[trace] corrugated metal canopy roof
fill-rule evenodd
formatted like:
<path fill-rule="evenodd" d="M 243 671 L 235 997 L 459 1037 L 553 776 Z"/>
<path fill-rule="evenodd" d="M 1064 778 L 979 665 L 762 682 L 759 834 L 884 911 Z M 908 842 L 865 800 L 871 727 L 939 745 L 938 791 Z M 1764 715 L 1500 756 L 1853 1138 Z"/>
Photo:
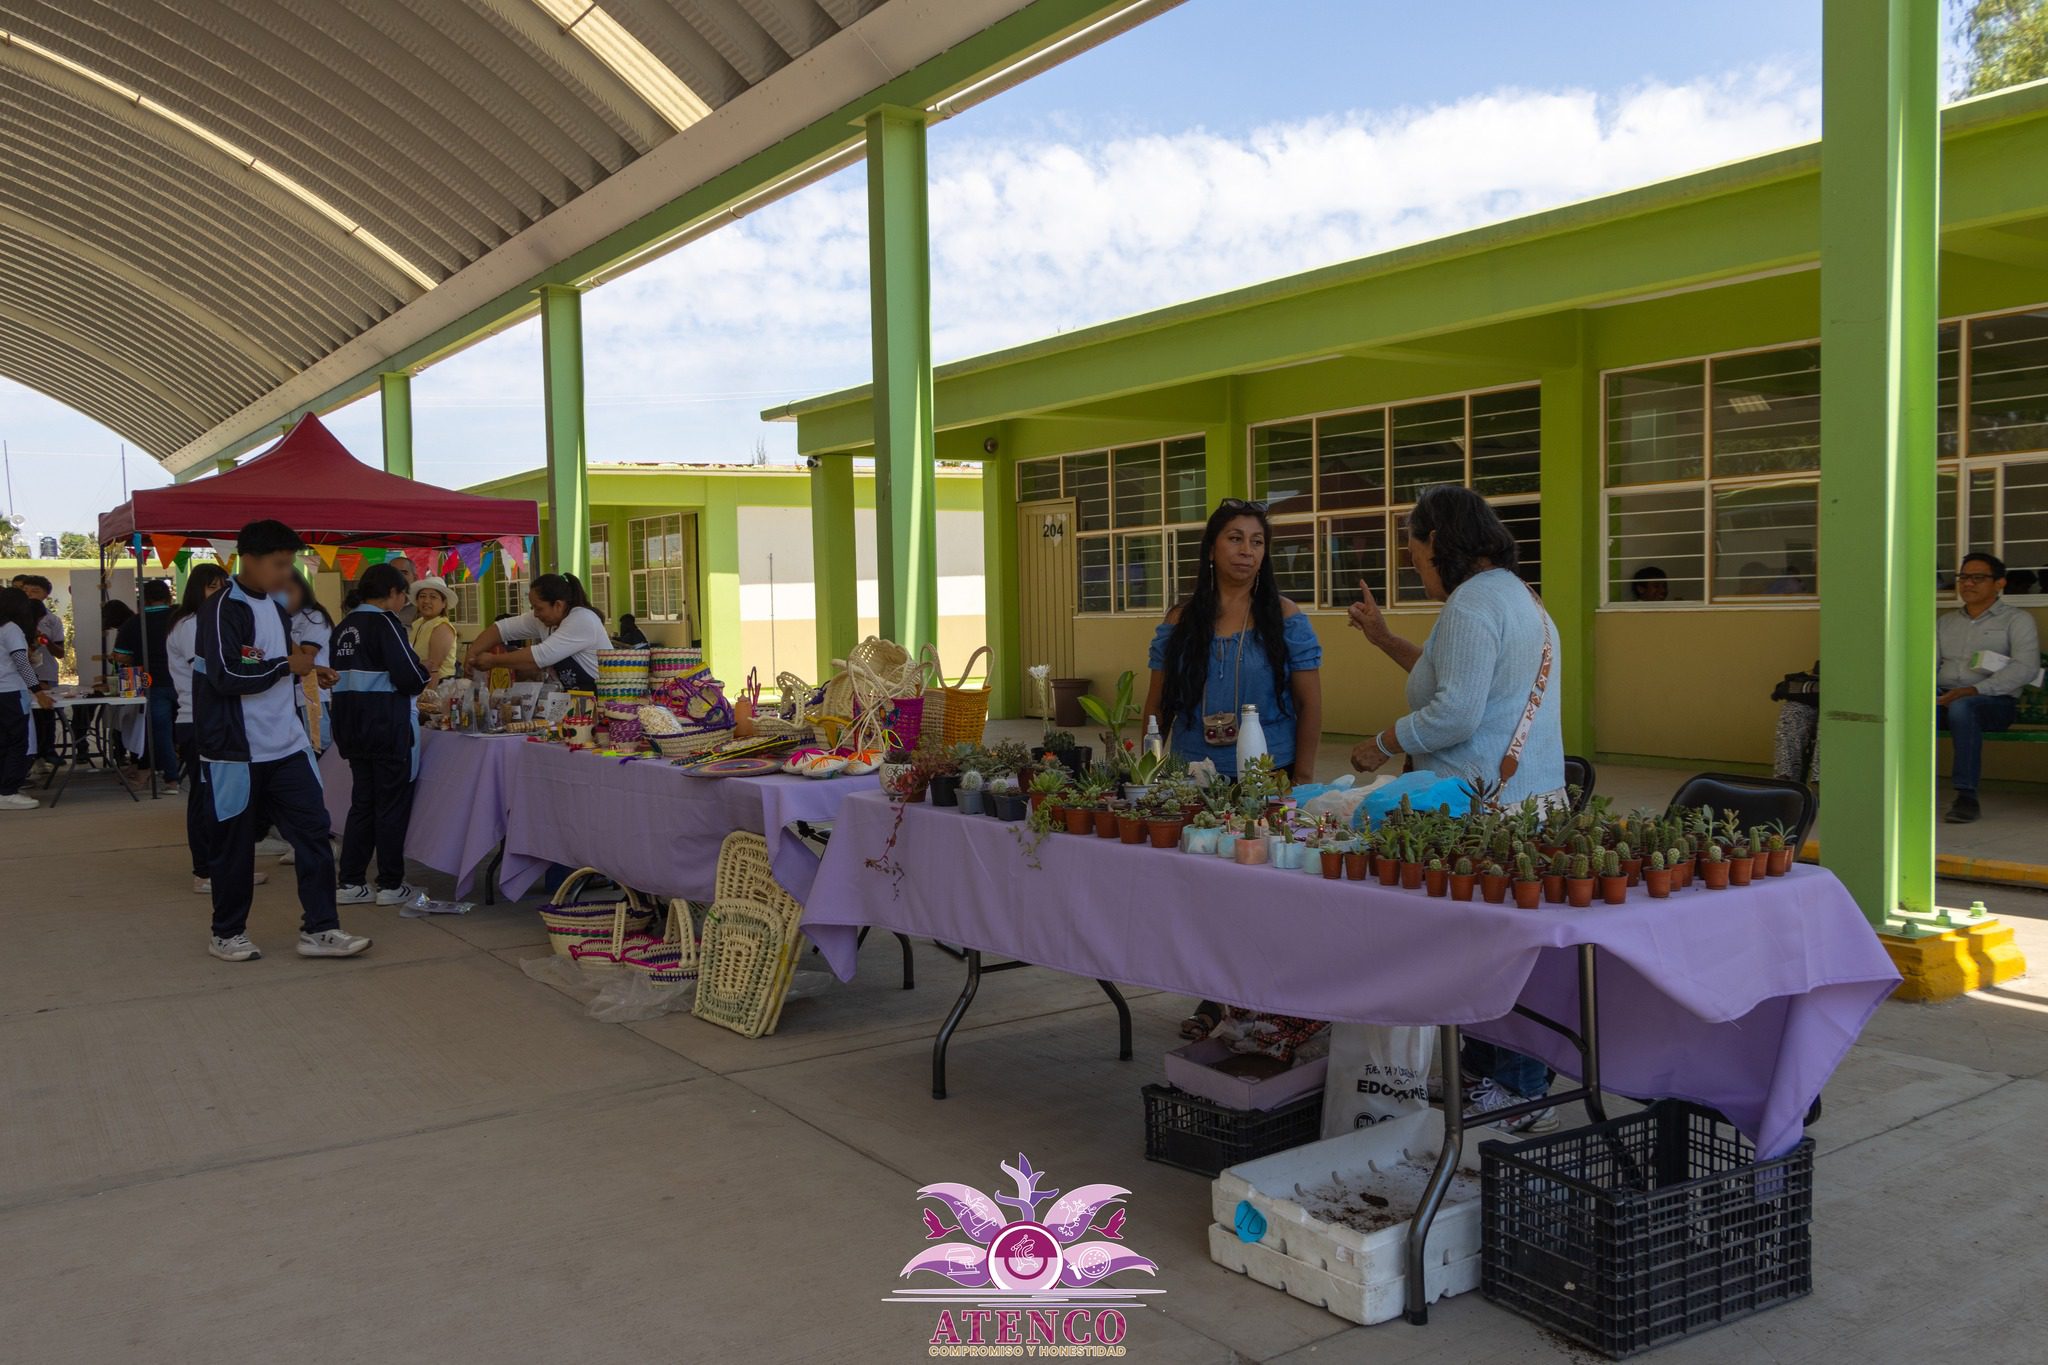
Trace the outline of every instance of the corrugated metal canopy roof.
<path fill-rule="evenodd" d="M 520 283 L 759 151 L 960 40 L 1027 6 L 1027 0 L 49 0 L 0 1 L 0 371 L 98 420 L 179 469 L 276 418 L 273 400 L 341 350 L 352 374 Z M 554 216 L 658 148 L 685 140 L 688 148 L 607 211 Z M 422 311 L 421 324 L 383 328 L 368 352 L 360 339 L 433 293 L 461 296 Z M 727 117 L 727 106 L 786 71 L 780 92 Z"/>

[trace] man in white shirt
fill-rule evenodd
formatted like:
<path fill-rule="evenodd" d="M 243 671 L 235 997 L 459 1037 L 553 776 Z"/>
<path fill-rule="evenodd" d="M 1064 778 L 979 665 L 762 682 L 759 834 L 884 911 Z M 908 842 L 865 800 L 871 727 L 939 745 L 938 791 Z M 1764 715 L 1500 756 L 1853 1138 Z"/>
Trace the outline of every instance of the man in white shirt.
<path fill-rule="evenodd" d="M 1956 797 L 1945 818 L 1950 824 L 1978 820 L 1982 811 L 1978 800 L 1983 734 L 2008 730 L 2017 717 L 2017 696 L 2042 670 L 2038 630 L 2031 614 L 2002 600 L 2008 577 L 2003 561 L 1991 554 L 1974 552 L 1965 557 L 1955 581 L 1961 608 L 1944 614 L 1937 624 L 1938 674 L 1937 727 L 1950 733 L 1954 742 L 1952 781 Z"/>

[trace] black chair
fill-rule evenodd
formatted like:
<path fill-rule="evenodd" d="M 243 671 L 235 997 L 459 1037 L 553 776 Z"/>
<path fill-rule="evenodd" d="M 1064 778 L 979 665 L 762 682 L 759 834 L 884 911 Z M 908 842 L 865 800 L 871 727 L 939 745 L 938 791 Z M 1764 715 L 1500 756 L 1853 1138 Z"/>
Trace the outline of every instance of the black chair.
<path fill-rule="evenodd" d="M 1571 810 L 1576 814 L 1585 811 L 1593 796 L 1597 779 L 1596 768 L 1590 760 L 1574 755 L 1566 755 L 1564 759 L 1565 782 L 1568 790 L 1576 787 L 1578 793 L 1572 800 Z"/>
<path fill-rule="evenodd" d="M 1743 828 L 1775 823 L 1789 830 L 1788 845 L 1796 852 L 1803 847 L 1814 822 L 1816 803 L 1812 790 L 1801 782 L 1771 777 L 1753 777 L 1709 772 L 1696 775 L 1682 784 L 1671 800 L 1671 807 L 1710 806 L 1719 814 L 1735 811 Z"/>

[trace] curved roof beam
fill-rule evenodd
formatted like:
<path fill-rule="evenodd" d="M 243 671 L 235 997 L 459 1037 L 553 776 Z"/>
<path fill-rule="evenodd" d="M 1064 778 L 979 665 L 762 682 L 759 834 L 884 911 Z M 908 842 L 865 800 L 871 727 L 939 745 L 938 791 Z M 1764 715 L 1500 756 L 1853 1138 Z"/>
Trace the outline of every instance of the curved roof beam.
<path fill-rule="evenodd" d="M 146 129 L 157 141 L 203 160 L 209 157 L 226 159 L 268 179 L 306 207 L 309 223 L 321 222 L 338 231 L 342 239 L 372 253 L 422 291 L 431 288 L 436 280 L 339 209 L 294 179 L 186 117 L 124 85 L 7 30 L 0 30 L 0 65 L 10 66 L 36 81 L 68 90 L 75 97 L 96 104 L 132 126 L 151 121 L 157 126 Z"/>
<path fill-rule="evenodd" d="M 189 404 L 185 396 L 169 388 L 141 367 L 90 338 L 54 321 L 35 315 L 0 299 L 0 320 L 8 321 L 27 332 L 50 339 L 122 376 L 165 406 L 183 415 L 199 428 L 205 427 L 205 414 Z"/>
<path fill-rule="evenodd" d="M 54 348 L 40 338 L 29 338 L 0 322 L 0 373 L 56 398 L 136 444 L 146 454 L 173 447 L 186 437 L 184 425 L 171 423 L 143 397 L 129 392 L 119 376 L 93 366 L 88 360 Z"/>
<path fill-rule="evenodd" d="M 174 288 L 158 276 L 137 268 L 125 259 L 61 229 L 0 205 L 0 225 L 41 241 L 56 252 L 111 275 L 179 315 L 279 381 L 289 379 L 295 371 L 289 365 L 225 317 Z"/>

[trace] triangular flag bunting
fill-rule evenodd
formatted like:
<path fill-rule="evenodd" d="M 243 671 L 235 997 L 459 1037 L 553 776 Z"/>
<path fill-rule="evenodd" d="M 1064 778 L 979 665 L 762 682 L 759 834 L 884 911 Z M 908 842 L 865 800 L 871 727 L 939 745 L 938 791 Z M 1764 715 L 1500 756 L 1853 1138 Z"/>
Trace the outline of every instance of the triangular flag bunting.
<path fill-rule="evenodd" d="M 210 539 L 209 543 L 214 552 L 219 563 L 224 567 L 231 565 L 236 557 L 236 542 L 231 539 Z"/>
<path fill-rule="evenodd" d="M 187 567 L 191 558 L 191 551 L 187 549 L 181 549 L 174 558 L 175 565 L 178 571 L 183 572 Z"/>
<path fill-rule="evenodd" d="M 329 570 L 334 569 L 337 557 L 338 547 L 331 544 L 320 543 L 312 546 L 323 567 Z"/>
<path fill-rule="evenodd" d="M 352 580 L 359 578 L 364 565 L 364 555 L 362 551 L 351 549 L 344 549 L 339 551 L 336 557 L 340 572 L 345 579 Z"/>
<path fill-rule="evenodd" d="M 427 576 L 432 572 L 433 554 L 432 550 L 421 548 L 415 548 L 404 551 L 405 556 L 412 562 L 419 576 Z"/>
<path fill-rule="evenodd" d="M 186 537 L 164 534 L 160 534 L 150 537 L 161 567 L 170 567 L 178 552 L 186 542 Z"/>
<path fill-rule="evenodd" d="M 482 578 L 482 553 L 480 544 L 470 543 L 457 547 L 457 556 L 466 573 L 473 579 Z"/>
<path fill-rule="evenodd" d="M 498 542 L 508 562 L 523 570 L 526 560 L 525 544 L 522 538 L 508 535 L 499 538 Z"/>
<path fill-rule="evenodd" d="M 440 572 L 442 577 L 452 580 L 457 579 L 457 571 L 460 566 L 460 561 L 455 550 L 449 549 L 440 564 Z"/>
<path fill-rule="evenodd" d="M 362 562 L 366 566 L 389 562 L 392 553 L 384 548 L 370 547 L 361 550 Z"/>
<path fill-rule="evenodd" d="M 489 575 L 495 560 L 498 556 L 498 547 L 494 544 L 486 544 L 482 549 L 478 574 L 480 579 Z"/>

